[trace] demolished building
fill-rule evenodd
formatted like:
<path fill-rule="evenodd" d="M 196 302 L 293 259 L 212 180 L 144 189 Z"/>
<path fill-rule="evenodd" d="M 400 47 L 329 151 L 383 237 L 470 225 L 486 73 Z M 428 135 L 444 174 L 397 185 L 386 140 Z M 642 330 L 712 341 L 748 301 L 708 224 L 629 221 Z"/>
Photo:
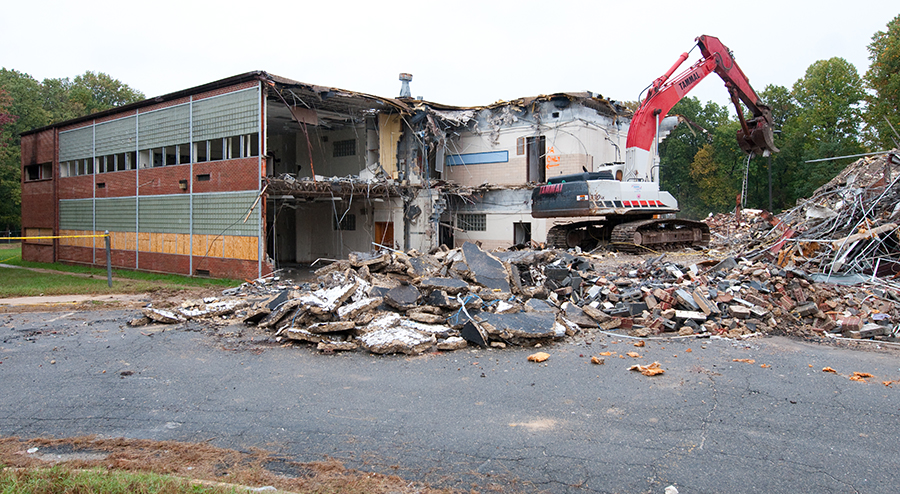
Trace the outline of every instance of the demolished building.
<path fill-rule="evenodd" d="M 373 243 L 393 249 L 429 251 L 442 244 L 452 247 L 474 240 L 489 248 L 544 241 L 552 222 L 530 218 L 530 186 L 553 176 L 585 170 L 621 159 L 630 113 L 616 103 L 591 93 L 561 93 L 467 108 L 451 107 L 408 97 L 389 98 L 303 83 L 258 70 L 27 132 L 22 135 L 22 223 L 25 236 L 64 236 L 68 238 L 26 240 L 21 253 L 29 261 L 104 264 L 103 239 L 90 236 L 110 232 L 113 267 L 214 277 L 254 278 L 291 264 L 346 258 L 350 252 L 370 250 Z"/>

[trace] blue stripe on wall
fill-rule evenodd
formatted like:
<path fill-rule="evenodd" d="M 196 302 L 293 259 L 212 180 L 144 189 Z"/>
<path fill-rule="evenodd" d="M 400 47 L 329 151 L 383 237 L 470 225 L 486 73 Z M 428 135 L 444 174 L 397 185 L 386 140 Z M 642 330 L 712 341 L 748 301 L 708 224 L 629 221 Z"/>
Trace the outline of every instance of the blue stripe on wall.
<path fill-rule="evenodd" d="M 445 159 L 445 164 L 453 166 L 458 165 L 491 164 L 489 163 L 505 163 L 509 161 L 508 155 L 509 151 L 497 151 L 495 152 L 489 152 L 475 153 L 456 155 L 448 155 Z"/>

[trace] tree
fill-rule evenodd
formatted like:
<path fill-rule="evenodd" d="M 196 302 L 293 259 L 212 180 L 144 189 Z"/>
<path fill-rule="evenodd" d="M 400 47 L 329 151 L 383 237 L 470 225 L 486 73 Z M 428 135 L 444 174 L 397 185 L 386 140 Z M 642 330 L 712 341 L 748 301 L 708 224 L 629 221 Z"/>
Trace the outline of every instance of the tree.
<path fill-rule="evenodd" d="M 802 148 L 805 137 L 798 132 L 798 121 L 800 109 L 790 90 L 783 86 L 769 85 L 758 95 L 771 108 L 773 118 L 774 142 L 779 151 L 771 156 L 772 176 L 772 200 L 774 212 L 793 206 L 797 198 L 790 184 L 794 181 L 795 171 L 798 163 L 802 162 Z M 753 207 L 761 207 L 768 208 L 768 158 L 761 178 L 765 191 L 762 198 L 754 198 Z"/>
<path fill-rule="evenodd" d="M 674 129 L 660 146 L 660 177 L 661 189 L 668 191 L 675 196 L 684 215 L 688 217 L 703 217 L 709 212 L 708 207 L 698 194 L 698 185 L 691 172 L 691 166 L 698 151 L 711 140 L 712 132 L 720 125 L 728 121 L 728 109 L 713 102 L 708 102 L 704 105 L 695 97 L 681 99 L 670 111 L 668 115 L 680 115 L 688 120 Z"/>
<path fill-rule="evenodd" d="M 0 204 L 0 223 L 7 226 L 19 224 L 19 211 L 18 207 L 20 195 L 18 166 L 10 166 L 10 164 L 17 164 L 19 160 L 19 148 L 14 144 L 15 140 L 10 128 L 19 118 L 15 115 L 11 114 L 9 109 L 12 105 L 12 97 L 0 87 L 0 197 L 6 198 Z"/>
<path fill-rule="evenodd" d="M 87 71 L 72 81 L 67 78 L 59 79 L 49 79 L 39 82 L 29 75 L 15 70 L 0 68 L 0 224 L 9 227 L 18 227 L 20 223 L 20 180 L 21 172 L 20 149 L 20 133 L 30 130 L 143 99 L 144 95 L 106 74 Z"/>
<path fill-rule="evenodd" d="M 799 162 L 791 186 L 796 197 L 806 197 L 819 186 L 831 179 L 851 161 L 847 159 L 804 163 L 810 160 L 858 154 L 865 150 L 860 141 L 862 124 L 861 107 L 864 97 L 862 81 L 855 67 L 842 58 L 836 57 L 818 61 L 809 66 L 804 76 L 794 84 L 792 94 L 799 106 L 796 125 L 792 132 L 799 136 L 803 136 Z"/>
<path fill-rule="evenodd" d="M 96 73 L 88 71 L 76 77 L 71 85 L 69 99 L 84 108 L 81 114 L 87 114 L 112 108 L 144 99 L 143 93 L 134 89 L 102 72 Z"/>
<path fill-rule="evenodd" d="M 887 148 L 900 146 L 900 137 L 894 131 L 900 132 L 900 14 L 887 24 L 887 31 L 877 31 L 868 47 L 871 64 L 865 75 L 867 86 L 875 93 L 867 95 L 868 108 L 866 114 L 869 138 L 876 145 Z"/>

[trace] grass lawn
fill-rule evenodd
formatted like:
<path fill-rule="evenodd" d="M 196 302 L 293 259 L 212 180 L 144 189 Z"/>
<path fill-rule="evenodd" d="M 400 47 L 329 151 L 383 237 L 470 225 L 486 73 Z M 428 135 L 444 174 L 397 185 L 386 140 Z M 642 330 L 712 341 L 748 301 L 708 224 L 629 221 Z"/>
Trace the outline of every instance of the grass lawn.
<path fill-rule="evenodd" d="M 167 274 L 150 273 L 117 269 L 113 270 L 113 287 L 108 287 L 106 269 L 77 265 L 68 265 L 60 263 L 40 263 L 21 260 L 21 247 L 17 244 L 0 245 L 0 264 L 49 270 L 54 272 L 39 272 L 22 269 L 0 267 L 0 298 L 27 296 L 85 294 L 111 294 L 144 293 L 164 289 L 208 288 L 221 289 L 240 285 L 240 280 L 197 278 Z"/>
<path fill-rule="evenodd" d="M 140 472 L 110 471 L 99 468 L 85 470 L 73 469 L 61 466 L 56 466 L 51 468 L 11 469 L 0 471 L 0 494 L 14 494 L 76 493 L 129 494 L 135 493 L 150 494 L 222 494 L 239 492 L 235 489 L 216 486 L 203 486 L 181 479 L 169 476 Z"/>

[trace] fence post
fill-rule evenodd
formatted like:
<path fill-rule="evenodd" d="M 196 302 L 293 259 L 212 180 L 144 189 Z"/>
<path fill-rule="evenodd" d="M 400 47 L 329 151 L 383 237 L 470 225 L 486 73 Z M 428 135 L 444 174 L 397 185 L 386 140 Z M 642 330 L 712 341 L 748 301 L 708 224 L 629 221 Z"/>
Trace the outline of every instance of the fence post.
<path fill-rule="evenodd" d="M 106 251 L 107 269 L 108 287 L 112 288 L 112 282 L 111 259 L 111 245 L 110 234 L 108 230 L 103 233 L 105 233 L 105 243 Z"/>

